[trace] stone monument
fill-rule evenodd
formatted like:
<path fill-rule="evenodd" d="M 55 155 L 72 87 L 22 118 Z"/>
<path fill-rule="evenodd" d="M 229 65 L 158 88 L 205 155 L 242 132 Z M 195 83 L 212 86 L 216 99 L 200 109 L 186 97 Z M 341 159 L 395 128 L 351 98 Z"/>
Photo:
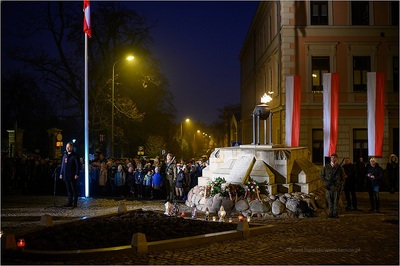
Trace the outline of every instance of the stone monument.
<path fill-rule="evenodd" d="M 209 158 L 209 165 L 203 171 L 202 177 L 199 177 L 198 185 L 203 186 L 218 177 L 225 178 L 227 183 L 245 184 L 250 177 L 254 180 L 260 183 L 266 183 L 269 194 L 299 192 L 308 193 L 321 187 L 322 185 L 319 175 L 321 168 L 313 164 L 310 160 L 310 155 L 308 149 L 304 147 L 285 147 L 281 145 L 256 145 L 250 144 L 231 147 L 216 148 Z"/>

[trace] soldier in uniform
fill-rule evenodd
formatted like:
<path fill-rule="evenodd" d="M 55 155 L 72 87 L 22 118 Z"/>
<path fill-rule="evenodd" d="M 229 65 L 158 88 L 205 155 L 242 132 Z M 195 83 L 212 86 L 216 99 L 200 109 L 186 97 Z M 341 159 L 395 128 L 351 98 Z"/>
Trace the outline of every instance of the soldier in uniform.
<path fill-rule="evenodd" d="M 325 185 L 326 189 L 326 198 L 329 210 L 328 218 L 339 218 L 338 213 L 338 204 L 340 195 L 345 177 L 345 173 L 343 168 L 337 163 L 338 157 L 335 153 L 331 155 L 330 160 L 331 160 L 329 164 L 325 165 L 321 171 L 321 178 Z"/>
<path fill-rule="evenodd" d="M 172 201 L 174 198 L 175 186 L 177 175 L 177 169 L 175 161 L 175 157 L 170 153 L 168 153 L 166 157 L 167 158 L 166 165 L 165 174 L 168 182 L 166 182 L 166 187 L 167 201 Z"/>

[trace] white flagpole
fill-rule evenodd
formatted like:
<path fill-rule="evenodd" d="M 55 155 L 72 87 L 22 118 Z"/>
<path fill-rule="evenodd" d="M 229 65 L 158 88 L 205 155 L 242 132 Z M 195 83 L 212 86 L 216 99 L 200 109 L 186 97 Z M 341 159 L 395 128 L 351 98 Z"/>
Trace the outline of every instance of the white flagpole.
<path fill-rule="evenodd" d="M 85 34 L 85 86 L 85 92 L 84 99 L 85 97 L 84 117 L 84 125 L 85 131 L 84 129 L 85 149 L 85 157 L 84 155 L 85 161 L 85 197 L 89 197 L 89 127 L 88 129 L 89 125 L 88 117 L 89 113 L 88 108 L 88 52 L 87 41 L 88 37 L 86 33 Z"/>

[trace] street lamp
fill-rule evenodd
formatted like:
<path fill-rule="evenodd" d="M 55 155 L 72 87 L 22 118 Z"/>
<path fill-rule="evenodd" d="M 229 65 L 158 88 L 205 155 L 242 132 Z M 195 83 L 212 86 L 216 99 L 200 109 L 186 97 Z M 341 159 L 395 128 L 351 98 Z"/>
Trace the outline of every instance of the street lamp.
<path fill-rule="evenodd" d="M 115 81 L 115 65 L 119 62 L 123 60 L 125 60 L 130 61 L 134 59 L 134 56 L 128 56 L 127 58 L 123 58 L 118 60 L 113 64 L 112 73 L 112 110 L 111 129 L 111 155 L 114 156 L 114 101 Z"/>
<path fill-rule="evenodd" d="M 180 124 L 180 148 L 183 153 L 185 149 L 184 147 L 183 134 L 183 121 L 181 121 Z M 190 123 L 190 119 L 188 118 L 187 117 L 184 121 L 184 122 L 189 123 Z"/>

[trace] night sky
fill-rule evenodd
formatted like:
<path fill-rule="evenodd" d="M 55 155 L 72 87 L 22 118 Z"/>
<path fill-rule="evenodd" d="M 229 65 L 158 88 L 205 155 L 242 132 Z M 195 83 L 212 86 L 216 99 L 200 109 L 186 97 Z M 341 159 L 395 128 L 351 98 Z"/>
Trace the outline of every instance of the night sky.
<path fill-rule="evenodd" d="M 162 71 L 170 83 L 170 89 L 174 95 L 174 102 L 177 112 L 177 123 L 187 118 L 208 124 L 215 121 L 218 116 L 218 109 L 227 105 L 240 103 L 240 64 L 238 57 L 258 5 L 258 1 L 200 1 L 196 2 L 188 1 L 179 1 L 175 2 L 167 1 L 149 1 L 145 2 L 133 1 L 123 1 L 122 3 L 137 11 L 143 17 L 156 26 L 149 33 L 154 40 L 151 49 L 155 57 L 161 60 Z M 21 5 L 21 1 L 8 2 L 7 6 L 2 4 L 2 29 L 12 29 L 14 37 L 8 37 L 5 31 L 2 35 L 2 44 L 3 48 L 15 42 L 19 42 L 16 31 L 20 30 L 18 17 L 26 11 L 15 7 L 10 3 Z M 10 64 L 2 49 L 2 71 L 15 64 Z M 91 14 L 95 15 L 95 1 L 91 1 Z M 28 3 L 28 11 L 32 12 L 32 3 Z"/>

